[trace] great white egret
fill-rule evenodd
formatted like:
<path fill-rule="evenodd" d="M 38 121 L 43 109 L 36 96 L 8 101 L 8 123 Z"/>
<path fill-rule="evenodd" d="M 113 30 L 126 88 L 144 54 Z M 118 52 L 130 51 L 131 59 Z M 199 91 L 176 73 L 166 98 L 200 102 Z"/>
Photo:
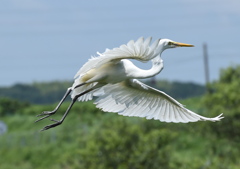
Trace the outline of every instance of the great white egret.
<path fill-rule="evenodd" d="M 142 79 L 152 77 L 161 72 L 163 68 L 163 61 L 161 58 L 161 54 L 165 49 L 179 47 L 193 47 L 193 45 L 177 42 L 167 39 L 159 39 L 150 45 L 152 38 L 150 37 L 145 40 L 142 36 L 135 42 L 132 40 L 125 44 L 111 50 L 107 49 L 104 53 L 98 53 L 99 57 L 93 57 L 86 62 L 80 69 L 75 76 L 75 80 L 72 87 L 68 88 L 64 96 L 57 106 L 53 111 L 45 111 L 37 116 L 44 116 L 36 121 L 36 122 L 55 114 L 58 109 L 67 96 L 71 93 L 72 100 L 62 119 L 58 121 L 53 119 L 49 119 L 55 123 L 46 126 L 41 130 L 46 130 L 59 125 L 63 122 L 74 103 L 78 100 L 81 101 L 85 101 L 92 100 L 95 95 L 97 98 L 95 102 L 96 107 L 106 112 L 113 112 L 121 115 L 128 116 L 146 117 L 148 119 L 153 119 L 165 122 L 185 123 L 190 122 L 195 122 L 200 120 L 211 121 L 218 121 L 223 118 L 221 115 L 213 118 L 204 117 L 189 110 L 173 98 L 163 92 L 149 86 L 136 79 Z M 144 62 L 151 60 L 152 62 L 152 68 L 148 70 L 144 70 L 137 67 L 128 59 L 135 59 Z"/>

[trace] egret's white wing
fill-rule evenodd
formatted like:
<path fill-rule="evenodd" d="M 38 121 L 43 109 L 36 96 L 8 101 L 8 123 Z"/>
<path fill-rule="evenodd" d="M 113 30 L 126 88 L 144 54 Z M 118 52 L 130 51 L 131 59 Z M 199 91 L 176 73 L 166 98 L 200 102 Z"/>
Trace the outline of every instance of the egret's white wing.
<path fill-rule="evenodd" d="M 120 115 L 129 116 L 145 117 L 148 119 L 152 119 L 168 122 L 177 122 L 175 123 L 181 122 L 185 123 L 190 122 L 195 122 L 201 120 L 217 121 L 221 119 L 221 115 L 214 118 L 209 118 L 201 116 L 187 109 L 182 105 L 174 99 L 163 92 L 146 85 L 135 79 L 133 80 L 129 80 L 121 83 L 113 84 L 109 84 L 102 88 L 102 93 L 99 97 L 95 102 L 96 106 L 104 111 L 111 112 L 118 112 Z"/>
<path fill-rule="evenodd" d="M 126 44 L 120 46 L 120 47 L 112 49 L 113 50 L 105 49 L 107 50 L 103 53 L 97 53 L 100 55 L 97 57 L 93 57 L 86 62 L 83 66 L 77 73 L 75 76 L 76 79 L 79 75 L 80 76 L 90 70 L 100 66 L 105 63 L 112 61 L 118 61 L 122 59 L 135 59 L 144 62 L 144 61 L 148 61 L 160 54 L 162 48 L 159 44 L 160 39 L 157 40 L 150 45 L 152 38 L 150 37 L 145 40 L 143 39 L 145 38 L 141 37 L 135 42 L 132 40 L 130 41 Z"/>

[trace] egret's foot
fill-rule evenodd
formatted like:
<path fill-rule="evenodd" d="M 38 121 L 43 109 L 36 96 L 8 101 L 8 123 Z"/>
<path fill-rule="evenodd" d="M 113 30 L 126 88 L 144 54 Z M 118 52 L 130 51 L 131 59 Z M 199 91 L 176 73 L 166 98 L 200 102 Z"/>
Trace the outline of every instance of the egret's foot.
<path fill-rule="evenodd" d="M 54 110 L 52 111 L 44 111 L 40 114 L 35 117 L 37 117 L 47 115 L 52 115 L 56 113 L 56 111 Z"/>
<path fill-rule="evenodd" d="M 37 122 L 49 117 L 50 116 L 56 113 L 56 111 L 45 111 L 40 114 L 35 117 L 43 116 L 45 116 L 35 121 L 36 122 Z"/>
<path fill-rule="evenodd" d="M 52 121 L 57 122 L 50 125 L 45 126 L 44 128 L 39 131 L 42 131 L 47 130 L 51 128 L 53 128 L 63 123 L 61 122 L 63 121 L 58 121 L 53 119 L 49 119 Z"/>
<path fill-rule="evenodd" d="M 50 119 L 50 120 L 58 123 L 59 122 L 61 121 L 59 121 L 54 119 Z"/>

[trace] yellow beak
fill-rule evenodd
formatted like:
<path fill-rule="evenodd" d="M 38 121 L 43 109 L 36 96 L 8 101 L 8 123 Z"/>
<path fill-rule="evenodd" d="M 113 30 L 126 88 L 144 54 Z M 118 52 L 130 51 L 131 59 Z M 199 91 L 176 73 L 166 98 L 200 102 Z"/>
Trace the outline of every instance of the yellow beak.
<path fill-rule="evenodd" d="M 178 42 L 174 42 L 174 44 L 178 47 L 194 47 L 194 45 L 182 43 Z"/>

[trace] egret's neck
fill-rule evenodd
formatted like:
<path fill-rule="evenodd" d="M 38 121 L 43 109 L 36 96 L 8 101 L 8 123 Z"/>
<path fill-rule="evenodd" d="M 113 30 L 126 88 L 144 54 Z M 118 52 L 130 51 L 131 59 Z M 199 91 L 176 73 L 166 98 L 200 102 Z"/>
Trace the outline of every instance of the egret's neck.
<path fill-rule="evenodd" d="M 156 57 L 151 60 L 152 62 L 152 68 L 148 70 L 144 70 L 137 67 L 131 62 L 131 66 L 130 63 L 126 70 L 128 72 L 126 72 L 128 76 L 128 77 L 133 78 L 141 79 L 146 78 L 152 77 L 156 75 L 161 72 L 161 71 L 163 68 L 163 61 L 160 56 L 160 55 Z"/>

